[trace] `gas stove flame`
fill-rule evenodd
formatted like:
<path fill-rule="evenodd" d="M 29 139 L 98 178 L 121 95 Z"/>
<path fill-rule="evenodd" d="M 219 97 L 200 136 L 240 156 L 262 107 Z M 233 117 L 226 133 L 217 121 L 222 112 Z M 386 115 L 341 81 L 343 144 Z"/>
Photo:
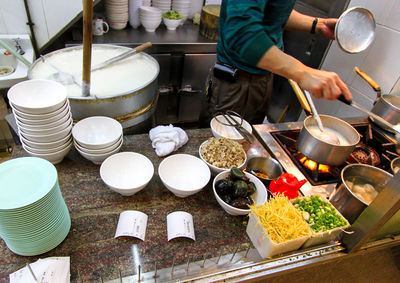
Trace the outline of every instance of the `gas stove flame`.
<path fill-rule="evenodd" d="M 317 168 L 318 163 L 314 161 L 309 159 L 306 157 L 302 157 L 300 160 L 300 161 L 304 166 L 312 171 L 315 171 Z M 318 172 L 323 173 L 329 173 L 331 168 L 329 165 L 320 164 L 319 163 Z"/>

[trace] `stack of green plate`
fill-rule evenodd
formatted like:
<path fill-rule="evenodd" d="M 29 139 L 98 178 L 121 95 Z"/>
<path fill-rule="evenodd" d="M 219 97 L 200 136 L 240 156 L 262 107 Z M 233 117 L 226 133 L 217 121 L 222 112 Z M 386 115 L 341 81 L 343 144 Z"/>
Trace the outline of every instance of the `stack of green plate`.
<path fill-rule="evenodd" d="M 30 256 L 44 253 L 58 246 L 65 238 L 70 230 L 71 222 L 69 212 L 62 196 L 58 182 L 57 171 L 53 164 L 44 159 L 35 157 L 24 157 L 10 160 L 0 164 L 0 237 L 4 240 L 11 251 L 19 255 Z"/>

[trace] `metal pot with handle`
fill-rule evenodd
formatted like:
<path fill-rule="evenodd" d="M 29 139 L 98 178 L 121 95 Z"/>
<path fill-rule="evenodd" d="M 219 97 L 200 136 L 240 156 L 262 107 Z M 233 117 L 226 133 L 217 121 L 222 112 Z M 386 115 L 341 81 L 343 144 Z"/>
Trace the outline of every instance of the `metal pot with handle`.
<path fill-rule="evenodd" d="M 396 125 L 400 123 L 400 97 L 395 95 L 387 94 L 381 94 L 381 89 L 379 85 L 369 76 L 364 72 L 357 67 L 354 67 L 354 71 L 366 81 L 377 93 L 377 97 L 374 103 L 374 107 L 371 110 L 371 112 L 381 117 L 392 125 Z M 384 129 L 390 132 L 394 133 L 393 129 L 387 126 L 377 119 L 373 119 L 373 122 Z"/>
<path fill-rule="evenodd" d="M 344 164 L 347 159 L 361 139 L 357 131 L 348 123 L 338 118 L 327 115 L 320 115 L 321 121 L 324 126 L 325 131 L 329 131 L 331 135 L 337 136 L 339 140 L 339 144 L 335 144 L 328 142 L 321 137 L 316 120 L 312 116 L 308 116 L 303 123 L 304 123 L 297 140 L 297 145 L 300 152 L 308 158 L 321 164 L 331 165 L 336 166 Z M 311 109 L 307 99 L 301 89 L 296 82 L 289 80 L 289 81 L 293 88 L 303 107 L 307 111 Z"/>

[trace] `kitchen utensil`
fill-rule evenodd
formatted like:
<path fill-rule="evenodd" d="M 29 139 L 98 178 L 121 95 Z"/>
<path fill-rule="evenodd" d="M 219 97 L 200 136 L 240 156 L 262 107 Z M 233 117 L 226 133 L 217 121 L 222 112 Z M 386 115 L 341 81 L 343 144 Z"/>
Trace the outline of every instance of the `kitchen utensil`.
<path fill-rule="evenodd" d="M 376 25 L 375 20 L 372 13 L 368 10 L 364 8 L 360 7 L 354 7 L 349 9 L 342 13 L 337 22 L 334 31 L 336 40 L 338 44 L 341 49 L 348 53 L 358 53 L 365 50 L 373 42 L 375 35 L 375 31 Z"/>
<path fill-rule="evenodd" d="M 398 157 L 394 159 L 391 162 L 391 168 L 393 173 L 396 174 L 399 170 L 400 172 L 400 157 Z"/>
<path fill-rule="evenodd" d="M 85 97 L 90 96 L 90 84 L 91 72 L 92 46 L 92 33 L 93 11 L 93 0 L 83 0 L 83 60 L 82 83 L 82 96 Z"/>
<path fill-rule="evenodd" d="M 74 84 L 65 86 L 68 90 L 68 96 L 71 107 L 72 116 L 75 121 L 92 116 L 105 116 L 112 117 L 120 122 L 125 130 L 132 132 L 136 129 L 140 129 L 145 122 L 149 122 L 155 110 L 158 98 L 158 94 L 157 79 L 160 69 L 158 62 L 151 56 L 143 52 L 134 56 L 127 58 L 121 62 L 121 67 L 115 65 L 99 70 L 92 74 L 92 79 L 91 96 L 87 97 L 81 97 L 81 89 Z M 81 64 L 82 46 L 75 46 L 54 51 L 44 55 L 46 61 L 59 62 L 69 62 L 69 69 L 62 69 L 70 73 L 80 72 Z M 92 53 L 94 62 L 102 62 L 104 57 L 108 58 L 115 57 L 111 54 L 121 54 L 128 51 L 132 51 L 131 48 L 121 46 L 101 44 L 94 44 Z M 28 79 L 48 78 L 48 67 L 40 58 L 31 65 L 28 74 Z M 102 76 L 107 76 L 107 81 L 101 80 Z"/>
<path fill-rule="evenodd" d="M 21 55 L 12 48 L 4 41 L 0 39 L 0 46 L 1 46 L 11 53 L 19 60 L 27 66 L 29 67 L 31 64 L 28 60 Z"/>
<path fill-rule="evenodd" d="M 371 112 L 381 117 L 392 125 L 396 125 L 400 123 L 400 97 L 395 95 L 387 94 L 381 94 L 381 89 L 379 85 L 369 76 L 364 72 L 357 67 L 354 67 L 353 70 L 367 82 L 377 93 L 377 97 L 375 101 L 374 106 L 371 110 Z M 387 126 L 379 120 L 371 120 L 379 126 L 388 131 L 394 133 L 393 129 Z"/>
<path fill-rule="evenodd" d="M 242 126 L 243 122 L 243 118 L 237 113 L 231 110 L 226 110 L 228 111 L 220 112 L 216 113 L 215 119 L 220 123 L 226 126 L 230 126 L 235 128 L 240 135 L 247 141 L 251 143 L 255 140 L 254 136 L 247 130 Z M 218 115 L 222 115 L 225 119 L 225 121 L 221 120 L 223 119 L 218 119 Z M 234 116 L 239 118 L 240 122 L 237 121 L 234 117 Z"/>
<path fill-rule="evenodd" d="M 357 131 L 348 123 L 336 117 L 325 115 L 320 115 L 322 121 L 325 126 L 325 129 L 329 129 L 337 135 L 340 141 L 340 144 L 332 144 L 324 141 L 319 138 L 312 132 L 318 131 L 315 119 L 309 115 L 304 121 L 304 125 L 299 134 L 297 141 L 298 150 L 305 156 L 314 161 L 321 164 L 338 166 L 344 164 L 345 162 L 360 140 L 360 137 Z"/>
<path fill-rule="evenodd" d="M 284 172 L 283 168 L 280 163 L 275 158 L 270 157 L 256 156 L 258 157 L 253 157 L 248 160 L 246 166 L 246 171 L 258 177 L 267 188 L 272 180 L 278 179 Z"/>
<path fill-rule="evenodd" d="M 304 90 L 304 94 L 298 83 L 290 79 L 288 80 L 292 87 L 300 103 L 304 110 L 308 113 L 312 113 L 317 123 L 318 127 L 320 131 L 313 131 L 314 134 L 319 138 L 329 143 L 335 144 L 339 144 L 340 142 L 337 136 L 333 133 L 324 129 L 322 122 L 319 116 L 311 96 L 309 92 Z"/>
<path fill-rule="evenodd" d="M 213 118 L 210 123 L 210 127 L 214 137 L 222 137 L 234 140 L 241 140 L 244 138 L 243 137 L 235 128 L 230 125 L 225 125 L 220 123 L 217 119 L 224 121 L 226 121 L 226 120 L 222 115 L 218 115 Z M 241 122 L 242 127 L 243 127 L 250 133 L 252 133 L 252 128 L 250 124 L 245 120 L 240 120 L 242 119 L 236 116 L 233 116 L 233 120 L 234 119 L 239 123 Z"/>
<path fill-rule="evenodd" d="M 360 164 L 350 164 L 343 168 L 341 175 L 341 182 L 339 182 L 329 198 L 330 201 L 341 214 L 352 224 L 367 206 L 369 205 L 362 200 L 352 191 L 354 182 L 364 183 L 363 184 L 367 183 L 373 186 L 375 190 L 379 193 L 385 185 L 393 176 L 387 172 L 379 168 L 370 165 Z"/>
<path fill-rule="evenodd" d="M 351 101 L 346 100 L 344 96 L 341 95 L 338 99 L 340 101 L 348 105 L 352 106 L 357 109 L 369 115 L 371 120 L 374 122 L 376 121 L 380 121 L 378 122 L 391 130 L 391 132 L 393 132 L 399 134 L 400 134 L 400 128 L 398 129 L 392 124 L 388 122 L 384 119 L 376 114 L 371 112 L 355 102 L 351 100 Z"/>
<path fill-rule="evenodd" d="M 310 93 L 304 89 L 304 93 L 308 103 L 310 106 L 313 116 L 317 123 L 320 132 L 314 131 L 314 134 L 319 138 L 327 142 L 337 145 L 341 144 L 338 138 L 335 134 L 335 133 L 325 130 L 323 126 L 322 122 L 314 104 Z"/>

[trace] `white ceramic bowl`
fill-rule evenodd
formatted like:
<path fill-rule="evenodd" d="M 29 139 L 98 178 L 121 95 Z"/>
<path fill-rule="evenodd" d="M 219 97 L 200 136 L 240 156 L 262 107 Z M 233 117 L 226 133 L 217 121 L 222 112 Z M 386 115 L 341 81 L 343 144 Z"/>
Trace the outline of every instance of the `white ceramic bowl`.
<path fill-rule="evenodd" d="M 35 79 L 33 80 L 27 80 L 16 84 L 10 88 L 7 94 L 9 100 L 16 109 L 31 114 L 46 114 L 58 109 L 64 104 L 67 99 L 67 90 L 65 86 L 60 83 L 50 80 Z"/>
<path fill-rule="evenodd" d="M 210 169 L 213 176 L 215 176 L 220 173 L 226 170 L 231 169 L 229 168 L 223 168 L 217 167 L 211 164 L 204 159 L 201 153 L 201 150 L 202 146 L 208 141 L 206 141 L 202 143 L 199 148 L 199 155 L 201 159 L 205 162 Z M 245 155 L 245 159 L 243 163 L 239 166 L 236 168 L 242 169 L 245 167 L 247 159 L 247 155 L 243 148 L 243 151 Z"/>
<path fill-rule="evenodd" d="M 32 126 L 20 123 L 18 121 L 16 122 L 20 131 L 24 134 L 39 135 L 48 135 L 52 134 L 57 133 L 67 128 L 72 125 L 73 122 L 71 117 L 69 117 L 66 121 L 59 125 L 53 127 L 49 127 L 47 128 L 44 126 L 39 128 L 37 127 L 32 127 Z"/>
<path fill-rule="evenodd" d="M 119 140 L 123 133 L 123 129 L 121 124 L 115 119 L 103 116 L 94 116 L 83 119 L 76 123 L 72 130 L 72 134 L 74 138 L 79 144 L 88 149 L 96 149 L 105 148 L 113 144 L 118 140 Z"/>
<path fill-rule="evenodd" d="M 224 202 L 219 196 L 216 191 L 215 185 L 218 180 L 226 178 L 230 175 L 230 170 L 227 170 L 220 173 L 214 178 L 213 185 L 213 189 L 214 195 L 216 199 L 219 204 L 228 214 L 233 215 L 246 215 L 250 213 L 250 209 L 240 209 L 232 206 Z M 254 202 L 258 205 L 264 204 L 267 199 L 267 192 L 266 188 L 262 182 L 256 177 L 250 173 L 244 172 L 251 182 L 255 184 L 256 188 L 256 192 L 251 196 Z"/>
<path fill-rule="evenodd" d="M 72 141 L 72 137 L 70 137 L 70 139 L 65 143 L 59 146 L 52 148 L 39 148 L 31 147 L 28 145 L 22 142 L 22 145 L 24 149 L 36 154 L 46 154 L 55 153 L 59 151 L 61 151 L 67 147 L 71 147 Z"/>
<path fill-rule="evenodd" d="M 25 148 L 24 149 L 26 152 L 32 156 L 39 157 L 47 160 L 53 164 L 57 164 L 61 162 L 68 153 L 72 145 L 72 143 L 71 142 L 68 146 L 61 150 L 56 152 L 43 154 L 41 153 L 36 153 L 32 152 Z"/>
<path fill-rule="evenodd" d="M 31 123 L 35 123 L 36 120 L 39 120 L 38 123 L 45 123 L 53 121 L 54 120 L 48 121 L 49 120 L 55 117 L 60 117 L 59 114 L 62 113 L 61 116 L 64 116 L 67 111 L 69 111 L 69 103 L 67 99 L 64 104 L 59 108 L 49 113 L 43 114 L 32 114 L 26 113 L 15 108 L 13 104 L 10 101 L 10 105 L 13 111 L 14 115 L 18 116 L 18 118 L 28 119 Z"/>
<path fill-rule="evenodd" d="M 143 6 L 139 7 L 139 13 L 144 15 L 153 14 L 159 14 L 161 15 L 162 13 L 160 9 L 155 7 L 154 7 Z"/>
<path fill-rule="evenodd" d="M 71 134 L 72 125 L 69 126 L 63 130 L 52 134 L 46 135 L 34 135 L 22 133 L 22 136 L 26 139 L 33 142 L 42 143 L 50 143 L 55 142 L 62 139 Z M 21 132 L 18 134 L 21 135 Z"/>
<path fill-rule="evenodd" d="M 81 151 L 85 153 L 92 154 L 106 154 L 112 151 L 118 147 L 123 141 L 123 136 L 120 136 L 122 137 L 113 144 L 107 147 L 99 149 L 88 149 L 84 147 L 81 146 L 78 142 L 74 141 L 74 146 Z"/>
<path fill-rule="evenodd" d="M 222 115 L 218 115 L 212 119 L 210 123 L 210 127 L 212 131 L 214 137 L 222 137 L 234 140 L 242 140 L 243 138 L 241 134 L 232 126 L 224 125 L 223 123 L 229 124 L 226 119 Z M 252 128 L 250 124 L 245 120 L 243 118 L 242 123 L 242 125 L 248 132 L 252 133 Z M 240 118 L 236 116 L 231 116 L 239 123 L 241 122 Z M 221 121 L 222 123 L 218 122 Z"/>
<path fill-rule="evenodd" d="M 141 154 L 133 152 L 121 152 L 113 155 L 104 160 L 100 168 L 100 176 L 103 181 L 110 189 L 119 193 L 122 195 L 127 196 L 133 195 L 143 189 L 151 180 L 154 174 L 154 167 L 150 160 L 145 156 Z"/>
<path fill-rule="evenodd" d="M 31 141 L 27 139 L 20 133 L 19 137 L 21 142 L 22 143 L 34 148 L 39 149 L 44 149 L 55 148 L 60 146 L 66 143 L 68 143 L 67 141 L 70 139 L 72 139 L 72 135 L 69 134 L 62 138 L 53 142 L 37 142 Z"/>
<path fill-rule="evenodd" d="M 175 154 L 164 159 L 160 164 L 158 169 L 158 173 L 163 184 L 174 194 L 179 197 L 186 197 L 201 191 L 208 183 L 211 177 L 210 171 L 207 165 L 200 159 L 194 156 L 187 154 Z"/>
<path fill-rule="evenodd" d="M 111 151 L 104 153 L 96 154 L 92 154 L 81 151 L 79 148 L 75 147 L 78 152 L 86 159 L 93 162 L 94 164 L 99 165 L 107 158 L 112 155 L 118 152 L 120 149 L 123 143 L 123 140 L 121 140 L 121 141 L 115 149 Z"/>
<path fill-rule="evenodd" d="M 15 120 L 24 126 L 28 126 L 26 127 L 36 129 L 45 128 L 49 128 L 54 127 L 63 123 L 67 121 L 71 116 L 69 109 L 66 109 L 66 111 L 59 114 L 54 117 L 56 119 L 51 119 L 51 121 L 49 119 L 39 120 L 32 120 L 21 118 L 14 114 Z M 45 121 L 47 120 L 51 122 L 41 122 L 41 121 Z M 63 116 L 60 114 L 64 114 Z M 57 117 L 60 116 L 59 118 Z"/>
<path fill-rule="evenodd" d="M 163 18 L 163 22 L 169 31 L 170 30 L 176 30 L 176 29 L 180 24 L 182 20 L 181 19 L 177 20 L 171 19 Z"/>

